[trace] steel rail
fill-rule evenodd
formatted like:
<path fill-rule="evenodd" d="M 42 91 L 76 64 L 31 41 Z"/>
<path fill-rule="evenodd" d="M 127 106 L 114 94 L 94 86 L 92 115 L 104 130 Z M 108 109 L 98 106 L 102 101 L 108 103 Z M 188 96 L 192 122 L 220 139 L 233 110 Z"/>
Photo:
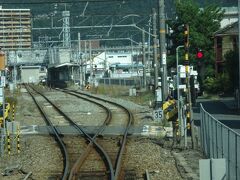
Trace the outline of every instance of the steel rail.
<path fill-rule="evenodd" d="M 62 111 L 50 100 L 43 94 L 35 89 L 31 86 L 34 90 L 48 101 L 59 113 L 60 114 L 66 118 L 78 131 L 83 133 L 86 138 L 90 143 L 89 142 L 88 146 L 93 146 L 97 148 L 97 152 L 101 153 L 105 163 L 106 167 L 108 167 L 110 174 L 110 179 L 113 180 L 114 178 L 114 172 L 110 157 L 108 155 L 105 151 L 95 140 L 96 137 L 103 131 L 105 127 L 104 125 L 99 128 L 98 132 L 95 134 L 93 138 L 84 131 L 83 128 L 76 123 L 70 118 Z M 89 150 L 84 152 L 77 161 L 81 161 L 80 162 L 86 158 L 88 153 L 90 152 L 89 149 L 92 149 L 88 147 L 87 150 Z M 108 111 L 107 114 L 108 114 L 106 120 L 105 119 L 105 124 L 107 124 L 110 120 L 112 116 L 110 111 Z M 74 169 L 71 169 L 68 179 L 74 179 Z M 97 104 L 102 107 L 107 111 L 107 108 L 99 103 L 94 102 Z M 73 168 L 78 168 L 78 166 L 74 164 Z"/>
<path fill-rule="evenodd" d="M 67 152 L 66 147 L 58 132 L 58 131 L 55 126 L 54 126 L 41 106 L 37 101 L 33 94 L 30 90 L 29 87 L 24 84 L 25 87 L 27 91 L 30 95 L 37 106 L 47 125 L 49 125 L 53 133 L 52 135 L 55 137 L 59 145 L 59 146 L 64 158 L 64 168 L 63 173 L 62 180 L 66 180 L 68 176 L 69 168 L 69 157 Z"/>
<path fill-rule="evenodd" d="M 119 174 L 121 170 L 122 157 L 125 150 L 126 143 L 127 139 L 128 131 L 131 125 L 134 118 L 131 112 L 125 107 L 117 103 L 98 97 L 88 94 L 77 91 L 72 90 L 68 89 L 65 90 L 67 90 L 75 93 L 84 95 L 89 97 L 92 98 L 109 103 L 113 104 L 119 107 L 125 111 L 127 113 L 128 117 L 128 123 L 124 132 L 124 134 L 121 142 L 121 148 L 120 146 L 116 162 L 115 163 L 115 168 L 114 179 L 117 180 L 119 176 Z"/>
<path fill-rule="evenodd" d="M 110 109 L 103 105 L 99 103 L 88 99 L 72 93 L 68 91 L 64 90 L 60 90 L 63 92 L 74 96 L 85 100 L 93 103 L 96 104 L 106 110 L 107 116 L 103 125 L 100 127 L 92 138 L 92 140 L 96 143 L 95 139 L 106 127 L 109 123 L 112 118 L 112 114 L 110 110 Z M 79 169 L 80 169 L 83 163 L 91 149 L 89 149 L 93 146 L 92 141 L 87 148 L 87 150 L 83 153 L 82 154 L 75 163 L 72 169 L 71 170 L 70 177 L 73 177 L 74 173 L 75 172 Z M 112 174 L 111 179 L 114 179 L 114 172 L 113 168 L 109 155 L 105 156 L 109 158 L 108 160 L 111 164 L 111 170 Z M 102 151 L 104 151 L 103 148 Z"/>

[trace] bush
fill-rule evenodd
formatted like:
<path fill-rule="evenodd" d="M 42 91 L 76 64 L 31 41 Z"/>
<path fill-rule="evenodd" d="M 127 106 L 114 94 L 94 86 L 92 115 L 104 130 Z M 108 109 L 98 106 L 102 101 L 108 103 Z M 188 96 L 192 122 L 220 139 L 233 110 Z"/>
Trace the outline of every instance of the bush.
<path fill-rule="evenodd" d="M 225 73 L 221 74 L 216 77 L 207 77 L 203 82 L 203 86 L 205 91 L 210 94 L 214 94 L 222 92 L 226 93 L 231 92 L 232 88 L 230 80 L 229 75 Z"/>
<path fill-rule="evenodd" d="M 203 82 L 203 87 L 206 92 L 212 94 L 212 93 L 216 93 L 218 88 L 216 82 L 216 78 L 212 77 L 207 77 Z"/>

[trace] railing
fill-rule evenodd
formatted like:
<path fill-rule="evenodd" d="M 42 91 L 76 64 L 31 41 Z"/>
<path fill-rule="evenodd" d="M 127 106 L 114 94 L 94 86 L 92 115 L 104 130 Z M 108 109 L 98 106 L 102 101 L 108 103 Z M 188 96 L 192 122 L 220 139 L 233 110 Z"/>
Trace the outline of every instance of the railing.
<path fill-rule="evenodd" d="M 200 139 L 201 137 L 201 146 L 204 153 L 208 158 L 224 158 L 226 161 L 226 173 L 227 171 L 226 178 L 228 180 L 239 180 L 240 178 L 240 134 L 234 131 L 230 128 L 226 126 L 215 118 L 205 110 L 201 104 L 200 112 L 201 116 Z"/>
<path fill-rule="evenodd" d="M 99 84 L 108 85 L 113 85 L 128 86 L 139 86 L 141 87 L 143 83 L 142 80 L 142 78 L 129 79 L 125 78 L 102 78 L 98 80 Z"/>

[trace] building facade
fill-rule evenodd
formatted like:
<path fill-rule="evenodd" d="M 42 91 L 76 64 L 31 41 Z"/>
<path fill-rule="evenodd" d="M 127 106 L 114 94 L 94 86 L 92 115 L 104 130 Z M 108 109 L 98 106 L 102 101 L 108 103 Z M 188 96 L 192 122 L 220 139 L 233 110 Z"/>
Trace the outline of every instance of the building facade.
<path fill-rule="evenodd" d="M 238 22 L 235 22 L 215 32 L 214 36 L 214 40 L 215 58 L 215 65 L 216 73 L 218 73 L 222 72 L 224 67 L 224 63 L 225 59 L 224 58 L 225 54 L 231 50 L 233 50 L 233 51 L 238 49 L 238 36 L 239 38 L 238 31 Z"/>
<path fill-rule="evenodd" d="M 0 5 L 0 47 L 4 50 L 9 50 L 27 48 L 31 48 L 31 44 L 32 40 L 31 35 L 31 16 L 30 9 L 3 9 Z"/>
<path fill-rule="evenodd" d="M 238 8 L 236 7 L 223 7 L 222 10 L 224 10 L 224 14 L 223 18 L 221 22 L 221 28 L 223 28 L 229 25 L 230 24 L 231 24 L 238 21 Z"/>

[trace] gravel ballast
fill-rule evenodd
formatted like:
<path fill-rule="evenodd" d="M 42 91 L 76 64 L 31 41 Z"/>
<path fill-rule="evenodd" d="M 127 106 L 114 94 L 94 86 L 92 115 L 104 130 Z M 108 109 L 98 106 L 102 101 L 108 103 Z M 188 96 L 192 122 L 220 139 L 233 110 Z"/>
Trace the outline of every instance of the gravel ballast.
<path fill-rule="evenodd" d="M 5 168 L 20 165 L 21 169 L 13 172 L 8 176 L 4 176 L 0 175 L 0 179 L 6 180 L 9 179 L 13 180 L 22 179 L 27 175 L 26 173 L 32 172 L 31 179 L 43 180 L 55 174 L 59 174 L 63 168 L 63 164 L 61 152 L 52 136 L 34 135 L 21 135 L 21 151 L 19 155 L 14 149 L 9 157 L 6 152 L 0 162 L 0 172 L 3 173 Z M 126 151 L 124 158 L 124 168 L 129 169 L 134 169 L 136 173 L 137 179 L 144 179 L 145 177 L 146 169 L 148 171 L 151 179 L 159 180 L 160 179 L 166 180 L 183 179 L 176 166 L 176 160 L 170 150 L 155 143 L 148 137 L 141 137 L 135 138 L 131 137 L 128 141 Z M 104 112 L 100 109 L 90 103 L 87 103 L 82 100 L 66 95 L 61 92 L 51 90 L 45 93 L 51 100 L 57 102 L 60 108 L 69 115 L 81 125 L 94 125 L 101 124 L 104 118 Z M 16 121 L 19 121 L 21 126 L 39 125 L 40 126 L 45 125 L 44 121 L 33 102 L 30 96 L 26 93 L 21 93 L 17 98 L 18 103 L 16 109 Z M 148 107 L 141 106 L 122 99 L 112 98 L 104 96 L 99 96 L 119 103 L 130 109 L 134 115 L 134 125 L 142 125 L 147 123 L 151 125 L 153 123 L 151 119 L 146 119 L 149 115 L 150 111 Z M 191 163 L 191 160 L 186 162 Z M 195 155 L 193 154 L 190 159 Z"/>

